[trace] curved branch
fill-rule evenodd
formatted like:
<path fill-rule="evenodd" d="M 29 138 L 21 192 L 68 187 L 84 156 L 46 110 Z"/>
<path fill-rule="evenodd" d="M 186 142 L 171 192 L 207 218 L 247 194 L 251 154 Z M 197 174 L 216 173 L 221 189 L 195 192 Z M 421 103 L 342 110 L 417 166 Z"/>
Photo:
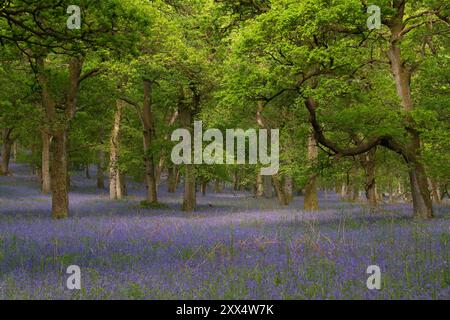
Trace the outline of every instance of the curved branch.
<path fill-rule="evenodd" d="M 323 130 L 317 120 L 316 111 L 317 103 L 313 98 L 309 97 L 304 101 L 309 113 L 309 120 L 313 128 L 315 139 L 321 144 L 329 149 L 338 157 L 359 155 L 367 152 L 379 145 L 387 148 L 399 154 L 408 162 L 411 157 L 404 146 L 395 140 L 392 136 L 384 135 L 368 139 L 365 143 L 361 143 L 354 147 L 346 148 L 342 147 L 333 141 L 330 140 L 324 135 Z"/>

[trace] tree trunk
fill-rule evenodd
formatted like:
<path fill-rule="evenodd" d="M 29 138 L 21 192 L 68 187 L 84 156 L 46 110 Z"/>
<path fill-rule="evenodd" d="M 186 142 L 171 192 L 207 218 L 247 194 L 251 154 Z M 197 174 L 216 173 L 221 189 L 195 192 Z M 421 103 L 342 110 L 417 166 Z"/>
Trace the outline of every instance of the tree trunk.
<path fill-rule="evenodd" d="M 195 164 L 184 164 L 184 190 L 183 199 L 182 210 L 186 212 L 191 212 L 196 210 L 196 179 Z M 190 131 L 192 137 L 193 135 L 193 124 L 194 116 L 199 106 L 200 102 L 200 97 L 195 90 L 192 90 L 194 95 L 193 96 L 193 102 L 192 106 L 186 103 L 181 99 L 179 105 L 179 112 L 181 125 L 186 129 Z M 191 147 L 193 150 L 193 145 L 194 141 L 191 141 Z"/>
<path fill-rule="evenodd" d="M 432 190 L 432 194 L 433 200 L 436 204 L 441 204 L 442 202 L 441 194 L 440 192 L 438 182 L 437 184 L 435 180 L 429 179 L 429 181 L 430 189 Z"/>
<path fill-rule="evenodd" d="M 116 110 L 115 114 L 113 127 L 111 132 L 110 141 L 110 158 L 109 169 L 110 199 L 114 200 L 118 199 L 118 189 L 120 185 L 120 179 L 119 162 L 119 139 L 121 122 L 123 105 L 122 101 L 118 101 L 116 106 Z"/>
<path fill-rule="evenodd" d="M 410 164 L 409 174 L 411 187 L 411 193 L 413 202 L 414 216 L 420 219 L 428 219 L 433 217 L 432 203 L 424 168 L 422 164 L 418 162 Z"/>
<path fill-rule="evenodd" d="M 83 62 L 82 60 L 76 57 L 71 57 L 68 64 L 68 84 L 67 89 L 64 93 L 65 100 L 57 107 L 56 99 L 52 94 L 49 84 L 49 80 L 45 68 L 45 58 L 41 56 L 36 59 L 37 80 L 41 88 L 42 102 L 46 123 L 52 137 L 50 163 L 50 173 L 52 197 L 52 217 L 55 219 L 60 219 L 68 217 L 69 204 L 68 187 L 68 160 L 67 156 L 68 132 L 70 126 L 70 122 L 73 118 L 76 111 L 77 99 Z"/>
<path fill-rule="evenodd" d="M 17 161 L 18 153 L 18 145 L 16 141 L 14 141 L 12 149 L 13 149 L 13 160 L 16 164 Z"/>
<path fill-rule="evenodd" d="M 317 174 L 314 172 L 309 174 L 307 185 L 306 183 L 305 190 L 304 205 L 304 209 L 308 211 L 315 211 L 319 209 L 318 200 L 317 186 L 316 184 Z M 314 135 L 310 134 L 308 141 L 308 158 L 311 168 L 314 168 L 316 164 L 318 156 L 318 149 L 316 141 Z"/>
<path fill-rule="evenodd" d="M 361 165 L 363 167 L 365 174 L 365 193 L 369 206 L 375 207 L 377 205 L 376 186 L 376 181 L 375 177 L 376 171 L 376 148 L 374 148 L 367 153 L 359 156 Z"/>
<path fill-rule="evenodd" d="M 91 179 L 90 170 L 90 166 L 91 165 L 87 164 L 85 166 L 85 175 L 87 179 Z"/>
<path fill-rule="evenodd" d="M 160 183 L 161 174 L 165 166 L 166 161 L 164 156 L 161 156 L 161 157 L 156 170 L 156 184 L 159 185 Z M 175 122 L 178 118 L 179 114 L 179 110 L 176 110 L 166 119 L 167 127 L 171 127 Z M 164 138 L 164 141 L 168 141 L 170 137 L 170 133 L 167 133 Z"/>
<path fill-rule="evenodd" d="M 203 180 L 201 184 L 201 192 L 204 197 L 206 194 L 208 182 L 204 180 Z"/>
<path fill-rule="evenodd" d="M 223 191 L 222 190 L 221 181 L 219 179 L 215 179 L 215 182 L 214 187 L 215 193 L 219 193 Z"/>
<path fill-rule="evenodd" d="M 259 197 L 263 197 L 264 193 L 264 189 L 263 176 L 259 175 L 261 174 L 259 172 L 256 177 L 256 196 Z"/>
<path fill-rule="evenodd" d="M 233 191 L 239 191 L 239 175 L 237 170 L 235 170 L 233 174 Z"/>
<path fill-rule="evenodd" d="M 117 199 L 121 199 L 126 196 L 128 195 L 128 193 L 126 185 L 126 176 L 119 170 L 117 174 L 116 182 L 117 194 Z"/>
<path fill-rule="evenodd" d="M 52 215 L 53 219 L 63 219 L 68 217 L 69 207 L 68 184 L 68 170 L 67 147 L 67 130 L 55 130 L 53 133 L 53 137 L 51 147 L 51 167 L 50 174 L 51 172 L 52 200 Z"/>
<path fill-rule="evenodd" d="M 268 199 L 272 198 L 273 196 L 273 195 L 272 176 L 263 176 L 263 181 L 264 197 Z"/>
<path fill-rule="evenodd" d="M 154 121 L 154 117 L 152 107 L 152 82 L 148 80 L 144 80 L 144 100 L 142 114 L 143 133 L 144 151 L 144 156 L 146 175 L 147 203 L 158 203 L 157 194 L 157 188 L 155 167 L 152 145 L 155 135 Z"/>
<path fill-rule="evenodd" d="M 12 130 L 7 128 L 2 130 L 2 134 L 3 142 L 1 156 L 2 154 L 2 160 L 0 170 L 0 174 L 3 175 L 9 175 L 10 173 L 9 166 L 11 155 L 11 151 L 13 142 L 10 137 Z"/>
<path fill-rule="evenodd" d="M 284 188 L 287 202 L 289 203 L 293 201 L 293 181 L 292 176 L 288 175 L 285 175 L 284 180 Z"/>
<path fill-rule="evenodd" d="M 170 193 L 174 193 L 176 192 L 176 188 L 177 182 L 176 183 L 177 175 L 177 170 L 175 166 L 173 165 L 168 168 L 168 192 Z"/>
<path fill-rule="evenodd" d="M 403 21 L 405 9 L 405 2 L 393 3 L 397 6 L 396 15 L 392 20 L 390 26 L 391 36 L 390 47 L 387 53 L 391 67 L 391 71 L 396 83 L 397 92 L 406 115 L 406 129 L 410 137 L 410 143 L 406 144 L 407 154 L 404 156 L 409 165 L 409 173 L 414 210 L 414 215 L 416 218 L 427 219 L 433 217 L 433 211 L 431 197 L 428 187 L 425 169 L 421 161 L 421 143 L 420 134 L 418 130 L 411 114 L 414 110 L 414 106 L 411 91 L 411 82 L 412 70 L 402 58 L 401 50 L 399 44 L 403 36 L 403 32 L 405 27 Z"/>
<path fill-rule="evenodd" d="M 196 187 L 195 166 L 192 164 L 185 164 L 184 183 L 184 190 L 182 210 L 187 212 L 191 212 L 196 210 Z"/>
<path fill-rule="evenodd" d="M 44 132 L 42 132 L 42 163 L 41 172 L 42 178 L 41 176 L 42 182 L 42 192 L 45 194 L 50 194 L 51 192 L 51 186 L 50 163 L 50 155 L 51 137 L 48 133 Z"/>
<path fill-rule="evenodd" d="M 99 189 L 103 189 L 105 188 L 104 175 L 104 167 L 105 157 L 105 153 L 103 150 L 99 150 L 98 153 L 97 173 L 96 177 L 97 179 L 97 188 Z"/>
<path fill-rule="evenodd" d="M 281 205 L 287 205 L 289 204 L 285 195 L 284 190 L 281 184 L 280 179 L 278 175 L 273 175 L 272 178 L 274 187 L 278 200 Z"/>

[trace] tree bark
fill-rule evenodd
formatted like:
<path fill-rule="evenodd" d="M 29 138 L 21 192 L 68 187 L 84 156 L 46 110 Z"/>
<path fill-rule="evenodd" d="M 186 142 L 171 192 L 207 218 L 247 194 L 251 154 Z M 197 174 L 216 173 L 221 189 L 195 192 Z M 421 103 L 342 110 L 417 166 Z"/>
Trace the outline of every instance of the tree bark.
<path fill-rule="evenodd" d="M 12 150 L 13 156 L 13 160 L 16 164 L 17 161 L 18 153 L 18 145 L 17 141 L 14 141 L 13 144 Z"/>
<path fill-rule="evenodd" d="M 222 192 L 222 188 L 221 181 L 219 179 L 215 179 L 214 187 L 215 193 L 218 193 Z"/>
<path fill-rule="evenodd" d="M 91 165 L 87 164 L 85 166 L 85 175 L 87 179 L 91 179 L 90 170 L 90 166 Z"/>
<path fill-rule="evenodd" d="M 285 175 L 284 180 L 284 188 L 287 202 L 289 203 L 293 201 L 293 181 L 292 176 L 288 175 Z"/>
<path fill-rule="evenodd" d="M 97 188 L 100 189 L 104 189 L 105 187 L 104 173 L 105 153 L 103 150 L 99 150 L 98 152 L 97 175 L 96 174 L 97 182 Z"/>
<path fill-rule="evenodd" d="M 319 210 L 318 199 L 317 187 L 316 183 L 317 175 L 314 171 L 309 175 L 305 190 L 304 205 L 304 209 L 308 211 L 314 211 Z M 317 143 L 313 135 L 310 135 L 308 139 L 308 158 L 311 168 L 314 168 L 316 164 L 318 156 L 318 150 Z"/>
<path fill-rule="evenodd" d="M 182 210 L 187 212 L 191 212 L 196 210 L 196 187 L 195 166 L 192 164 L 185 164 L 184 183 L 184 190 Z"/>
<path fill-rule="evenodd" d="M 279 177 L 278 175 L 273 175 L 272 178 L 274 187 L 277 197 L 278 200 L 281 205 L 288 205 L 289 203 L 286 196 Z"/>
<path fill-rule="evenodd" d="M 182 210 L 186 212 L 192 212 L 196 210 L 196 179 L 195 164 L 184 164 L 184 190 L 183 199 Z M 193 137 L 193 124 L 194 116 L 197 111 L 199 107 L 200 101 L 200 97 L 194 87 L 191 88 L 193 96 L 192 106 L 186 103 L 180 99 L 179 108 L 179 113 L 181 125 L 186 129 L 190 131 Z M 191 147 L 193 150 L 193 141 L 190 142 L 192 143 Z"/>
<path fill-rule="evenodd" d="M 409 164 L 409 173 L 414 210 L 414 215 L 416 218 L 427 219 L 433 217 L 433 211 L 431 197 L 428 187 L 427 178 L 424 166 L 421 160 L 421 143 L 420 134 L 418 130 L 411 114 L 414 109 L 414 105 L 411 93 L 411 79 L 413 68 L 407 66 L 406 60 L 403 60 L 399 42 L 403 39 L 404 32 L 406 27 L 404 21 L 406 1 L 394 1 L 393 5 L 396 10 L 395 16 L 389 21 L 388 26 L 391 32 L 390 47 L 387 53 L 391 67 L 391 71 L 396 83 L 397 93 L 401 101 L 402 107 L 406 114 L 406 130 L 409 134 L 410 140 L 406 147 L 407 151 L 406 160 Z"/>
<path fill-rule="evenodd" d="M 9 167 L 11 156 L 12 145 L 14 142 L 12 138 L 11 140 L 12 129 L 6 128 L 2 130 L 2 136 L 3 142 L 1 156 L 2 154 L 2 160 L 0 170 L 0 174 L 3 175 L 9 175 L 10 171 Z"/>
<path fill-rule="evenodd" d="M 109 179 L 110 199 L 114 200 L 118 199 L 118 189 L 120 185 L 120 177 L 119 162 L 119 139 L 121 123 L 122 115 L 123 104 L 121 101 L 117 101 L 113 127 L 112 128 L 110 139 L 110 152 L 109 175 Z"/>
<path fill-rule="evenodd" d="M 433 179 L 429 179 L 429 184 L 432 191 L 432 193 L 433 201 L 437 204 L 441 204 L 442 202 L 441 194 L 440 192 L 438 183 L 434 180 Z"/>
<path fill-rule="evenodd" d="M 262 177 L 258 171 L 258 173 L 256 177 L 256 196 L 259 197 L 263 197 L 264 193 L 264 189 L 263 176 Z"/>
<path fill-rule="evenodd" d="M 273 189 L 272 180 L 272 176 L 263 176 L 263 183 L 264 197 L 268 199 L 269 199 L 273 197 Z"/>
<path fill-rule="evenodd" d="M 359 161 L 361 165 L 364 170 L 365 176 L 365 185 L 364 183 L 365 195 L 369 206 L 374 207 L 377 205 L 377 201 L 376 180 L 375 176 L 376 174 L 376 155 L 377 147 L 371 148 L 371 150 L 364 154 L 359 154 Z M 360 138 L 359 140 L 355 135 L 354 139 L 356 143 L 360 143 Z"/>
<path fill-rule="evenodd" d="M 176 166 L 172 165 L 173 166 L 168 167 L 168 192 L 171 193 L 175 193 L 176 191 L 177 181 L 177 171 Z"/>
<path fill-rule="evenodd" d="M 208 182 L 205 180 L 203 180 L 201 184 L 201 192 L 204 197 L 206 194 Z"/>
<path fill-rule="evenodd" d="M 45 194 L 50 194 L 51 192 L 51 186 L 50 163 L 50 154 L 51 138 L 49 134 L 43 131 L 42 134 L 42 160 L 41 158 L 42 165 L 41 170 L 42 188 L 42 192 Z"/>
<path fill-rule="evenodd" d="M 51 175 L 52 197 L 52 217 L 55 219 L 63 219 L 68 217 L 69 209 L 68 182 L 67 139 L 67 134 L 66 130 L 57 130 L 53 132 L 53 137 L 51 147 L 51 169 L 50 171 Z"/>
<path fill-rule="evenodd" d="M 155 168 L 154 157 L 152 153 L 152 145 L 155 135 L 154 121 L 154 117 L 152 107 L 152 82 L 148 80 L 144 80 L 144 100 L 142 112 L 143 135 L 144 149 L 144 158 L 145 164 L 146 176 L 147 202 L 152 203 L 158 203 L 157 193 L 157 189 L 156 176 Z"/>

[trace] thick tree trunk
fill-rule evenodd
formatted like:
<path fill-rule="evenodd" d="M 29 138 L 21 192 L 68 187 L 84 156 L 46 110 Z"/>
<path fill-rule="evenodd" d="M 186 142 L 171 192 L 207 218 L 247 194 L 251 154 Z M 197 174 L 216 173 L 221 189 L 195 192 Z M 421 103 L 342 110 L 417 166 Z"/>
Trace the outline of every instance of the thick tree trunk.
<path fill-rule="evenodd" d="M 42 192 L 45 194 L 50 194 L 51 192 L 51 186 L 50 163 L 50 154 L 51 138 L 49 134 L 45 132 L 42 132 L 42 163 L 41 170 L 42 188 Z"/>
<path fill-rule="evenodd" d="M 387 53 L 391 67 L 391 71 L 396 83 L 397 92 L 406 115 L 406 128 L 410 137 L 410 143 L 406 144 L 407 154 L 404 156 L 409 165 L 409 173 L 414 210 L 414 215 L 416 218 L 427 219 L 433 217 L 433 211 L 430 193 L 427 182 L 427 178 L 424 166 L 421 162 L 421 143 L 420 134 L 418 130 L 411 114 L 414 110 L 414 106 L 411 91 L 411 83 L 412 69 L 408 67 L 406 61 L 403 60 L 401 51 L 399 44 L 403 36 L 403 32 L 405 27 L 403 21 L 406 1 L 393 3 L 397 10 L 396 15 L 392 20 L 390 25 L 391 37 L 390 47 Z"/>
<path fill-rule="evenodd" d="M 68 160 L 67 156 L 68 132 L 70 126 L 70 122 L 73 118 L 76 111 L 77 99 L 81 76 L 83 61 L 76 57 L 71 57 L 68 66 L 68 84 L 67 89 L 64 93 L 64 103 L 57 108 L 56 98 L 52 94 L 49 84 L 49 80 L 45 68 L 45 59 L 39 56 L 36 60 L 37 79 L 42 91 L 42 105 L 49 131 L 52 137 L 50 163 L 50 168 L 52 199 L 52 218 L 57 219 L 67 218 L 69 209 L 68 184 Z"/>
<path fill-rule="evenodd" d="M 309 175 L 307 185 L 306 183 L 305 190 L 304 205 L 304 209 L 308 211 L 315 211 L 319 209 L 317 188 L 316 181 L 318 175 L 314 172 Z M 311 134 L 308 139 L 308 159 L 311 167 L 315 167 L 317 161 L 318 155 L 318 149 L 316 141 L 313 134 Z"/>
<path fill-rule="evenodd" d="M 126 185 L 126 176 L 119 170 L 117 174 L 116 181 L 117 195 L 117 199 L 121 199 L 126 196 L 128 195 L 128 193 Z"/>
<path fill-rule="evenodd" d="M 121 101 L 117 101 L 116 110 L 115 114 L 113 127 L 111 132 L 110 141 L 110 152 L 109 173 L 109 177 L 110 199 L 114 200 L 118 199 L 118 189 L 120 189 L 120 179 L 119 162 L 119 140 L 120 130 L 122 115 L 123 104 Z"/>
<path fill-rule="evenodd" d="M 152 153 L 152 144 L 155 136 L 154 119 L 152 107 L 152 82 L 144 79 L 144 100 L 142 114 L 143 133 L 144 151 L 144 156 L 146 175 L 147 203 L 158 203 L 157 195 L 157 191 L 156 172 L 155 168 L 154 157 Z"/>
<path fill-rule="evenodd" d="M 53 133 L 53 137 L 51 147 L 51 167 L 50 174 L 51 172 L 52 200 L 52 215 L 53 219 L 63 219 L 68 217 L 69 207 L 68 184 L 68 170 L 67 147 L 67 131 L 63 130 L 55 130 Z"/>
<path fill-rule="evenodd" d="M 432 203 L 424 168 L 422 164 L 418 162 L 410 164 L 409 175 L 410 179 L 412 200 L 413 200 L 414 214 L 415 217 L 421 219 L 428 219 L 433 217 Z"/>

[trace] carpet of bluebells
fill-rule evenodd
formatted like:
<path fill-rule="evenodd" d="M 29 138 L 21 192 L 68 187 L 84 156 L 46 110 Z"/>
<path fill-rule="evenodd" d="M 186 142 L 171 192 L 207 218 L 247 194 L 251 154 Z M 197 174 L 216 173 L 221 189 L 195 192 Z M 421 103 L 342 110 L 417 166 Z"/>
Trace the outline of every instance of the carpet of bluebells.
<path fill-rule="evenodd" d="M 299 197 L 288 207 L 279 207 L 274 200 L 254 199 L 249 194 L 226 191 L 219 194 L 211 192 L 205 196 L 198 195 L 199 209 L 194 215 L 180 212 L 181 191 L 175 195 L 166 194 L 162 185 L 160 200 L 168 207 L 159 209 L 145 209 L 140 206 L 144 191 L 143 184 L 130 184 L 127 200 L 110 201 L 106 190 L 96 191 L 95 182 L 74 173 L 70 197 L 71 217 L 63 221 L 52 221 L 50 217 L 51 198 L 40 193 L 37 179 L 31 175 L 27 166 L 13 165 L 14 177 L 0 177 L 0 299 L 450 299 L 450 207 L 443 205 L 435 208 L 437 219 L 427 222 L 413 220 L 411 204 L 383 204 L 375 214 L 362 204 L 341 202 L 334 193 L 320 193 L 321 210 L 313 213 L 301 211 L 303 198 Z M 68 290 L 66 268 L 72 264 L 81 267 L 82 290 Z M 378 265 L 381 269 L 382 290 L 368 290 L 366 283 L 369 276 L 366 272 L 368 265 Z"/>

